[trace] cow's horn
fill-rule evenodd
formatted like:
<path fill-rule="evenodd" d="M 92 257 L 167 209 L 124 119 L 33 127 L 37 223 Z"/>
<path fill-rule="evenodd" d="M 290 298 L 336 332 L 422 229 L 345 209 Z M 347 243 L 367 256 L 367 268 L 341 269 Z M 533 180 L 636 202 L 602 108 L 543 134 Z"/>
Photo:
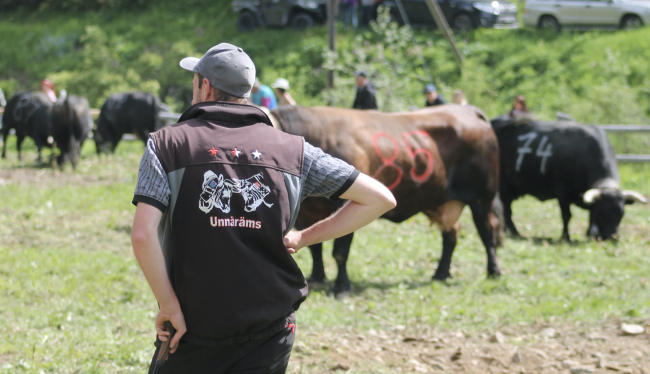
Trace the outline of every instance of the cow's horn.
<path fill-rule="evenodd" d="M 630 202 L 631 203 L 636 202 L 646 204 L 648 203 L 648 201 L 644 196 L 637 192 L 629 190 L 623 190 L 622 194 L 626 202 Z"/>
<path fill-rule="evenodd" d="M 584 203 L 588 205 L 592 204 L 596 201 L 601 197 L 602 191 L 599 189 L 590 189 L 584 193 L 583 198 Z"/>

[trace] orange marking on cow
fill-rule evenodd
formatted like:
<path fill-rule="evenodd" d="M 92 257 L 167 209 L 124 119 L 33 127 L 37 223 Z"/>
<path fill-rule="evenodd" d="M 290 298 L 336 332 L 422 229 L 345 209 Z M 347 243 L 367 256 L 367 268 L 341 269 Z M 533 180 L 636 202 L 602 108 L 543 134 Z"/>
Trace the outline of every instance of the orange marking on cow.
<path fill-rule="evenodd" d="M 392 167 L 398 171 L 398 175 L 395 181 L 390 185 L 386 187 L 390 190 L 393 190 L 401 182 L 403 175 L 403 171 L 401 168 L 394 164 L 394 162 L 397 157 L 399 153 L 399 146 L 397 141 L 391 135 L 381 132 L 374 134 L 372 141 L 376 152 L 378 156 L 383 163 L 375 172 L 373 176 L 376 179 L 385 168 Z M 388 139 L 394 144 L 394 151 L 391 156 L 387 157 L 384 156 L 381 151 L 378 144 L 379 139 L 383 137 Z"/>
<path fill-rule="evenodd" d="M 382 164 L 375 172 L 373 176 L 376 179 L 384 169 L 391 167 L 398 171 L 398 175 L 395 181 L 386 187 L 390 190 L 396 188 L 403 179 L 403 169 L 394 163 L 398 156 L 399 152 L 399 142 L 393 137 L 387 133 L 379 132 L 374 135 L 372 140 L 374 148 Z M 408 155 L 413 161 L 413 167 L 410 172 L 411 178 L 420 183 L 427 181 L 433 173 L 434 159 L 430 150 L 423 148 L 417 148 L 413 149 L 409 142 L 409 138 L 418 135 L 426 137 L 430 135 L 424 131 L 414 131 L 410 132 L 403 132 L 402 136 Z M 390 140 L 393 144 L 393 153 L 389 156 L 384 156 L 382 153 L 378 143 L 382 137 Z M 416 158 L 419 154 L 423 154 L 427 157 L 426 168 L 421 175 L 416 173 L 415 166 Z"/>
<path fill-rule="evenodd" d="M 409 136 L 421 135 L 422 136 L 427 137 L 430 135 L 424 131 L 415 131 L 411 132 L 407 132 L 401 133 L 408 153 L 410 157 L 413 161 L 413 167 L 410 172 L 411 177 L 418 182 L 422 183 L 429 179 L 429 178 L 433 172 L 433 168 L 434 164 L 433 160 L 433 156 L 429 150 L 422 148 L 411 149 L 411 147 L 408 141 Z M 417 154 L 424 154 L 427 159 L 427 165 L 426 169 L 422 174 L 418 175 L 415 170 L 415 163 Z"/>

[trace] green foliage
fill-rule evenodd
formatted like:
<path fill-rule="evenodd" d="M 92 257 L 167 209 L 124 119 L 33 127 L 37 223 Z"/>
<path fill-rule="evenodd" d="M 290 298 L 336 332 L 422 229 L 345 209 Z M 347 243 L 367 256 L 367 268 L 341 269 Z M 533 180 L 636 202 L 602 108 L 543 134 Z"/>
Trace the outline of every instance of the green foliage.
<path fill-rule="evenodd" d="M 33 10 L 49 11 L 53 10 L 68 11 L 88 11 L 99 10 L 109 8 L 117 8 L 126 9 L 138 7 L 142 7 L 150 3 L 150 0 L 0 0 L 0 10 L 8 11 L 17 9 L 34 11 Z"/>
<path fill-rule="evenodd" d="M 403 110 L 407 110 L 409 106 L 418 105 L 409 101 L 415 93 L 422 90 L 422 86 L 427 80 L 422 71 L 416 52 L 411 44 L 410 31 L 405 27 L 400 27 L 391 20 L 389 8 L 380 7 L 377 20 L 371 23 L 371 31 L 356 36 L 350 45 L 346 45 L 337 53 L 324 48 L 323 55 L 324 63 L 322 68 L 334 70 L 342 79 L 338 80 L 336 89 L 324 92 L 324 100 L 331 100 L 332 106 L 348 106 L 353 101 L 354 83 L 353 75 L 356 70 L 364 70 L 378 89 L 377 99 L 379 108 L 383 111 L 391 112 Z"/>
<path fill-rule="evenodd" d="M 327 51 L 326 27 L 318 27 L 298 33 L 289 29 L 263 29 L 244 34 L 236 32 L 236 17 L 228 0 L 219 0 L 207 3 L 197 0 L 183 1 L 162 0 L 147 6 L 146 10 L 126 12 L 110 7 L 100 12 L 73 13 L 41 12 L 30 14 L 11 12 L 0 15 L 0 52 L 0 83 L 7 93 L 20 89 L 37 89 L 40 79 L 53 76 L 59 85 L 70 93 L 85 95 L 96 107 L 111 93 L 121 90 L 147 90 L 157 93 L 178 112 L 187 107 L 191 98 L 190 75 L 178 67 L 178 60 L 189 55 L 199 56 L 216 43 L 226 41 L 243 47 L 255 61 L 259 78 L 268 85 L 280 76 L 290 81 L 292 95 L 302 106 L 324 105 L 329 102 L 339 106 L 350 107 L 354 94 L 354 70 L 367 69 L 377 87 L 380 109 L 386 111 L 405 110 L 423 105 L 422 87 L 429 80 L 422 68 L 418 52 L 422 53 L 432 73 L 432 79 L 446 99 L 450 99 L 453 89 L 463 89 L 470 103 L 481 108 L 491 117 L 508 112 L 515 95 L 526 94 L 530 109 L 542 119 L 553 119 L 556 112 L 565 112 L 586 123 L 647 123 L 650 112 L 650 48 L 650 33 L 645 29 L 630 31 L 547 34 L 528 29 L 508 30 L 480 29 L 462 36 L 458 43 L 466 58 L 462 69 L 457 66 L 447 43 L 438 32 L 415 30 L 421 52 L 412 44 L 407 30 L 390 23 L 386 12 L 368 29 L 353 33 L 339 30 L 336 55 Z M 336 69 L 336 90 L 325 90 L 326 68 Z"/>
<path fill-rule="evenodd" d="M 89 98 L 92 107 L 100 107 L 108 96 L 115 93 L 133 91 L 145 91 L 158 95 L 161 88 L 157 80 L 143 80 L 134 69 L 121 67 L 117 55 L 118 49 L 109 43 L 106 33 L 96 26 L 88 26 L 85 33 L 80 40 L 84 46 L 80 57 L 84 61 L 81 69 L 74 71 L 64 71 L 50 75 L 52 81 L 58 87 L 64 88 L 76 94 Z M 157 55 L 152 59 L 151 55 L 143 54 L 144 59 L 154 60 L 160 60 Z"/>

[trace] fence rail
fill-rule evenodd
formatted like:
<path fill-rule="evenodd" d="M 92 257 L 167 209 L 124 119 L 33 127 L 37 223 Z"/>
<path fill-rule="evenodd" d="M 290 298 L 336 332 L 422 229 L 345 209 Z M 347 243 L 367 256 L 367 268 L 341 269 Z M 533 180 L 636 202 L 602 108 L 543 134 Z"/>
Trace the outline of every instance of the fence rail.
<path fill-rule="evenodd" d="M 607 132 L 650 132 L 650 125 L 597 125 L 603 129 Z"/>
<path fill-rule="evenodd" d="M 608 124 L 604 125 L 597 125 L 607 132 L 616 133 L 637 133 L 650 132 L 650 125 L 635 125 L 613 124 Z M 634 163 L 639 162 L 650 162 L 650 155 L 619 154 L 615 156 L 619 162 L 630 162 Z M 177 113 L 160 113 L 159 118 L 163 120 L 172 120 L 176 121 L 180 118 L 181 114 Z M 130 141 L 139 140 L 136 136 L 132 134 L 125 134 L 122 139 L 125 140 Z M 91 109 L 91 113 L 95 119 L 100 115 L 100 109 Z M 0 120 L 5 109 L 0 107 L 0 108 Z M 10 134 L 14 134 L 14 130 L 11 130 Z M 92 137 L 92 133 L 89 133 L 90 137 Z M 0 137 L 0 141 L 2 141 L 1 136 Z"/>

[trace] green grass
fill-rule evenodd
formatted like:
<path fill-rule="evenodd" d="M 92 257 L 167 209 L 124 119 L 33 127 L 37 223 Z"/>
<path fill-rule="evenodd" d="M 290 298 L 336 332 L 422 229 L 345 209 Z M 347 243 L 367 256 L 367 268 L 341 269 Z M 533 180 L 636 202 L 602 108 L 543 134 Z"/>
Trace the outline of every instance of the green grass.
<path fill-rule="evenodd" d="M 301 347 L 319 345 L 315 333 L 334 331 L 360 331 L 404 326 L 404 335 L 416 335 L 432 330 L 462 330 L 471 335 L 522 322 L 560 325 L 577 321 L 595 325 L 612 318 L 638 322 L 650 319 L 648 291 L 650 264 L 647 249 L 650 242 L 650 211 L 647 206 L 628 206 L 622 226 L 620 243 L 601 243 L 585 240 L 587 212 L 574 207 L 571 228 L 572 244 L 554 242 L 561 234 L 560 214 L 555 202 L 541 203 L 529 197 L 514 204 L 515 220 L 526 240 L 508 240 L 498 253 L 504 274 L 499 280 L 486 280 L 486 257 L 468 211 L 461 216 L 462 231 L 452 264 L 453 278 L 446 283 L 430 282 L 441 248 L 441 234 L 420 215 L 400 225 L 379 220 L 356 234 L 348 266 L 354 289 L 351 297 L 343 302 L 334 299 L 325 291 L 312 292 L 298 313 L 299 328 L 298 343 Z M 18 164 L 11 137 L 9 159 L 0 161 L 0 329 L 0 373 L 113 373 L 144 372 L 153 351 L 155 302 L 130 250 L 130 225 L 135 207 L 130 204 L 143 145 L 135 142 L 121 144 L 116 155 L 97 157 L 91 144 L 85 145 L 80 168 L 74 173 L 69 167 L 63 172 L 32 164 L 36 156 L 31 142 L 26 142 L 25 164 Z M 650 196 L 648 165 L 625 165 L 621 167 L 623 185 Z M 311 271 L 311 257 L 307 248 L 294 256 L 306 275 Z M 337 269 L 327 243 L 325 253 L 326 273 L 333 280 Z"/>

